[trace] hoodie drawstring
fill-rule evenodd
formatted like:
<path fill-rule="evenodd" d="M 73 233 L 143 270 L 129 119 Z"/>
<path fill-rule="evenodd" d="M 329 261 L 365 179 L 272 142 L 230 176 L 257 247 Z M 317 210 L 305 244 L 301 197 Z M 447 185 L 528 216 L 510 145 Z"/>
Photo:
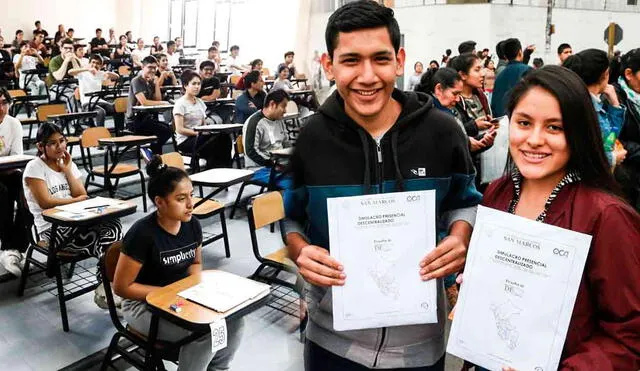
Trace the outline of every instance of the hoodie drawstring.
<path fill-rule="evenodd" d="M 369 153 L 369 145 L 366 136 L 365 132 L 362 130 L 357 130 L 361 141 L 363 150 L 365 163 L 364 164 L 364 194 L 370 194 L 371 184 L 370 164 Z"/>
<path fill-rule="evenodd" d="M 396 188 L 398 192 L 404 192 L 404 180 L 401 172 L 399 167 L 398 154 L 397 146 L 398 136 L 398 131 L 396 130 L 391 133 L 391 147 L 395 170 L 395 174 Z"/>

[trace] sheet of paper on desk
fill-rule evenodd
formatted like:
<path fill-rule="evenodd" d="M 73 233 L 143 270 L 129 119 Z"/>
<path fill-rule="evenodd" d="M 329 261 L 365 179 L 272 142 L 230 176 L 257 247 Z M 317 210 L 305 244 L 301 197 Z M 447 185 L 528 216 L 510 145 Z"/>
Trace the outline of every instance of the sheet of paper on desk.
<path fill-rule="evenodd" d="M 55 214 L 56 218 L 57 217 L 73 220 L 83 220 L 88 219 L 96 215 L 95 213 L 88 211 L 82 212 L 84 213 L 79 213 L 64 211 L 60 211 Z"/>
<path fill-rule="evenodd" d="M 85 213 L 88 209 L 92 208 L 96 208 L 100 206 L 122 208 L 123 203 L 125 205 L 127 204 L 120 200 L 101 197 L 95 197 L 82 201 L 57 207 L 58 210 L 74 213 Z"/>
<path fill-rule="evenodd" d="M 233 274 L 221 271 L 215 271 L 210 275 L 208 280 L 181 292 L 177 294 L 182 297 L 212 309 L 218 312 L 225 312 L 270 290 L 270 286 L 262 283 L 258 282 Z"/>

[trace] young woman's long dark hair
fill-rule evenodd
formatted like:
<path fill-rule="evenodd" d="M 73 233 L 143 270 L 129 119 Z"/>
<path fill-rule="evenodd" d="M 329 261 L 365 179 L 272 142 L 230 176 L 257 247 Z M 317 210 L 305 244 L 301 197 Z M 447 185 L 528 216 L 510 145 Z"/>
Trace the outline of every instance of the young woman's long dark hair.
<path fill-rule="evenodd" d="M 583 81 L 578 75 L 566 68 L 553 65 L 549 65 L 528 74 L 513 88 L 508 101 L 507 112 L 510 116 L 522 98 L 534 87 L 540 87 L 553 95 L 557 100 L 561 110 L 564 132 L 570 153 L 567 169 L 579 172 L 583 184 L 620 196 L 619 188 L 612 175 L 604 152 L 600 128 L 590 95 Z M 510 155 L 506 170 L 508 174 L 512 171 L 515 165 Z"/>
<path fill-rule="evenodd" d="M 64 136 L 62 128 L 55 124 L 47 122 L 42 123 L 38 129 L 36 136 L 36 143 L 38 143 L 45 147 L 48 140 L 51 136 L 57 133 Z M 37 152 L 37 156 L 40 156 L 44 153 L 38 148 Z"/>
<path fill-rule="evenodd" d="M 447 68 L 429 68 L 422 76 L 419 84 L 415 86 L 414 90 L 417 92 L 423 92 L 429 94 L 433 94 L 436 86 L 441 83 L 443 89 L 452 88 L 456 82 L 461 80 L 460 76 L 454 69 L 446 67 Z"/>

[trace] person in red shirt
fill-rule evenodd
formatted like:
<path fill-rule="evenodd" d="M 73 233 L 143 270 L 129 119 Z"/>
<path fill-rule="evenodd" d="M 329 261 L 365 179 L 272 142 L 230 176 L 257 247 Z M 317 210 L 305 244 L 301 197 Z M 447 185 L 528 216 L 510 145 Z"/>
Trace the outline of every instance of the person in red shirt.
<path fill-rule="evenodd" d="M 603 148 L 598 122 L 589 93 L 579 77 L 570 70 L 557 66 L 546 66 L 529 74 L 514 87 L 507 108 L 510 117 L 508 170 L 506 175 L 490 184 L 484 195 L 483 205 L 527 218 L 592 236 L 592 242 L 577 296 L 561 359 L 559 370 L 640 370 L 640 215 L 621 198 L 619 189 L 612 176 Z"/>
<path fill-rule="evenodd" d="M 245 86 L 244 79 L 247 74 L 252 71 L 262 71 L 263 63 L 264 62 L 260 59 L 255 59 L 250 63 L 251 69 L 251 70 L 244 73 L 238 80 L 236 84 L 235 89 L 241 90 L 245 90 Z"/>

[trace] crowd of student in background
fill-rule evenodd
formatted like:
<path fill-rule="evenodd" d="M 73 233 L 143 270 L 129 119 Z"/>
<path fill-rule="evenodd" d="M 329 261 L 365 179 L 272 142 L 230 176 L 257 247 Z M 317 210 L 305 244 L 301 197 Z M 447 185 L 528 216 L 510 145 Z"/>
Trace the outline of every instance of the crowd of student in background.
<path fill-rule="evenodd" d="M 470 149 L 479 175 L 482 171 L 477 155 L 492 148 L 499 125 L 498 118 L 506 114 L 505 108 L 510 91 L 526 74 L 545 65 L 541 57 L 531 58 L 536 49 L 535 45 L 523 46 L 517 38 L 509 38 L 498 43 L 495 48 L 497 63 L 487 48 L 477 52 L 475 41 L 463 41 L 458 48 L 458 55 L 452 56 L 452 49 L 447 49 L 441 60 L 441 66 L 433 59 L 426 70 L 420 60 L 413 65 L 413 73 L 408 74 L 407 89 L 427 93 L 433 96 L 436 106 L 453 115 L 469 137 Z M 575 53 L 569 44 L 563 43 L 557 47 L 558 64 L 571 70 L 580 76 L 590 92 L 599 121 L 605 151 L 612 171 L 622 187 L 629 201 L 640 211 L 640 106 L 638 96 L 640 92 L 640 49 L 634 49 L 624 54 L 617 50 L 610 58 L 604 50 L 588 49 Z"/>

